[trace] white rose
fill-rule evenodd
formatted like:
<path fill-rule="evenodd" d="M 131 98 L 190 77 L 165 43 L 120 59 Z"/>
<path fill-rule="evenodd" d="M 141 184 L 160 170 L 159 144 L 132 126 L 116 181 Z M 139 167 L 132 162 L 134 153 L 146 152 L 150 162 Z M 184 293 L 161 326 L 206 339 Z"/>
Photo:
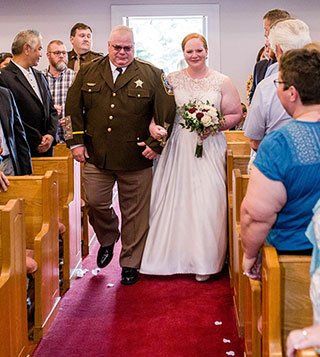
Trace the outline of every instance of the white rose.
<path fill-rule="evenodd" d="M 202 123 L 204 127 L 209 127 L 212 123 L 211 117 L 209 115 L 205 114 L 204 115 L 201 119 L 201 123 Z"/>
<path fill-rule="evenodd" d="M 215 109 L 210 105 L 207 104 L 203 106 L 203 109 L 208 111 L 208 112 L 213 109 Z"/>
<path fill-rule="evenodd" d="M 209 115 L 213 117 L 213 118 L 218 116 L 217 109 L 213 107 L 212 106 L 208 112 Z"/>

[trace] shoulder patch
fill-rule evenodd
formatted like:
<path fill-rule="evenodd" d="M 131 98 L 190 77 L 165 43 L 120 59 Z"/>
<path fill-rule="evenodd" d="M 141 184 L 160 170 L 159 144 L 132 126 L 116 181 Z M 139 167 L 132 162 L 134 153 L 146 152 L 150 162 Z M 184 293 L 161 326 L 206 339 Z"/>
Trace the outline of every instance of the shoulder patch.
<path fill-rule="evenodd" d="M 153 67 L 156 67 L 154 64 L 148 61 L 135 57 L 135 60 L 141 63 L 147 64 Z"/>
<path fill-rule="evenodd" d="M 164 88 L 167 95 L 171 95 L 172 96 L 174 95 L 172 86 L 169 83 L 164 73 L 162 73 L 161 76 L 161 80 Z"/>

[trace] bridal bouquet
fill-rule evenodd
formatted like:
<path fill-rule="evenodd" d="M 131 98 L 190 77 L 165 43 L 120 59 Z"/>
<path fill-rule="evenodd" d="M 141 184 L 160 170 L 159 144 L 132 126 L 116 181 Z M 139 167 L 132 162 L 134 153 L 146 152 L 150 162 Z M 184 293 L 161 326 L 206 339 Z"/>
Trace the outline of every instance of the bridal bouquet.
<path fill-rule="evenodd" d="M 211 104 L 207 101 L 206 103 L 199 101 L 190 101 L 179 108 L 179 113 L 185 121 L 184 123 L 180 123 L 182 127 L 188 129 L 192 132 L 195 131 L 198 135 L 198 139 L 195 152 L 195 155 L 197 158 L 202 157 L 203 149 L 203 141 L 206 136 L 216 134 L 223 125 L 224 123 L 224 119 L 216 108 Z"/>

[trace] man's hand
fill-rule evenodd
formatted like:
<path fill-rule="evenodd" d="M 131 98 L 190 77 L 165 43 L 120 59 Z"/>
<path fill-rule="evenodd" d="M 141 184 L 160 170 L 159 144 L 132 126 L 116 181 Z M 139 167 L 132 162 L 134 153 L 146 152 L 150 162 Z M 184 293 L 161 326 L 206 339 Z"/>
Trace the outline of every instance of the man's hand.
<path fill-rule="evenodd" d="M 65 117 L 60 119 L 59 118 L 59 123 L 61 126 L 61 127 L 65 128 L 66 126 L 66 118 Z"/>
<path fill-rule="evenodd" d="M 87 150 L 85 146 L 79 146 L 73 149 L 72 150 L 72 154 L 74 159 L 79 162 L 85 162 L 88 157 L 89 159 L 89 156 Z"/>
<path fill-rule="evenodd" d="M 48 151 L 50 148 L 52 144 L 54 139 L 52 135 L 48 134 L 47 134 L 42 137 L 42 139 L 41 143 L 42 144 L 38 145 L 37 150 L 39 153 L 43 153 Z"/>
<path fill-rule="evenodd" d="M 62 112 L 62 106 L 57 104 L 53 106 L 55 107 L 53 108 L 55 108 L 57 112 L 59 117 L 61 116 Z"/>
<path fill-rule="evenodd" d="M 0 192 L 3 191 L 7 191 L 9 185 L 10 185 L 8 180 L 4 173 L 1 170 L 0 173 Z"/>
<path fill-rule="evenodd" d="M 145 144 L 145 142 L 139 142 L 137 145 L 141 147 L 146 147 L 144 151 L 143 150 L 142 155 L 148 159 L 152 160 L 156 158 L 157 158 L 158 154 L 150 148 L 150 147 Z"/>

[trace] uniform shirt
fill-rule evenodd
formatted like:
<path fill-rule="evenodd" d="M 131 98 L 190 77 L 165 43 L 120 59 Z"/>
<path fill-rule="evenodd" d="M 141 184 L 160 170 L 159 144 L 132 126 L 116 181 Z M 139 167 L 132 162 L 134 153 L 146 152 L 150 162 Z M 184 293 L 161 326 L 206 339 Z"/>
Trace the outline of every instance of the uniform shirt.
<path fill-rule="evenodd" d="M 278 129 L 293 120 L 287 113 L 283 107 L 277 95 L 277 90 L 273 82 L 274 80 L 278 78 L 278 73 L 274 73 L 260 82 L 255 91 L 244 126 L 245 136 L 253 140 L 261 140 L 272 131 Z"/>
<path fill-rule="evenodd" d="M 68 92 L 66 104 L 66 114 L 71 115 L 72 123 L 73 138 L 66 141 L 69 146 L 84 144 L 88 151 L 89 157 L 88 161 L 101 169 L 134 171 L 145 169 L 152 166 L 152 161 L 142 155 L 143 147 L 138 146 L 138 142 L 143 142 L 156 152 L 161 153 L 162 147 L 159 142 L 150 136 L 149 125 L 153 117 L 156 124 L 164 126 L 164 121 L 171 125 L 174 120 L 176 107 L 172 91 L 166 83 L 163 73 L 160 69 L 136 59 L 128 66 L 125 72 L 114 82 L 113 73 L 108 56 L 82 66 Z"/>
<path fill-rule="evenodd" d="M 55 105 L 59 105 L 63 108 L 59 119 L 65 117 L 65 103 L 67 95 L 67 92 L 73 81 L 76 75 L 76 72 L 68 68 L 67 68 L 61 72 L 58 77 L 53 76 L 49 71 L 49 69 L 45 69 L 43 72 L 48 81 L 49 87 L 52 97 L 53 101 Z M 63 128 L 59 125 L 57 133 L 59 143 L 65 141 Z"/>
<path fill-rule="evenodd" d="M 255 159 L 254 164 L 264 176 L 272 180 L 281 182 L 285 186 L 287 197 L 287 201 L 278 214 L 275 222 L 267 238 L 268 243 L 274 246 L 277 250 L 288 251 L 306 250 L 312 248 L 312 245 L 305 235 L 305 232 L 312 217 L 312 210 L 320 196 L 320 122 L 307 122 L 294 120 L 285 126 L 269 134 L 261 143 Z"/>
<path fill-rule="evenodd" d="M 88 51 L 87 53 L 80 55 L 80 65 L 93 61 L 94 59 L 103 57 L 103 54 L 101 53 L 96 52 L 92 51 Z M 77 59 L 77 53 L 73 50 L 72 50 L 68 52 L 68 68 L 72 69 L 73 71 L 75 63 Z"/>

